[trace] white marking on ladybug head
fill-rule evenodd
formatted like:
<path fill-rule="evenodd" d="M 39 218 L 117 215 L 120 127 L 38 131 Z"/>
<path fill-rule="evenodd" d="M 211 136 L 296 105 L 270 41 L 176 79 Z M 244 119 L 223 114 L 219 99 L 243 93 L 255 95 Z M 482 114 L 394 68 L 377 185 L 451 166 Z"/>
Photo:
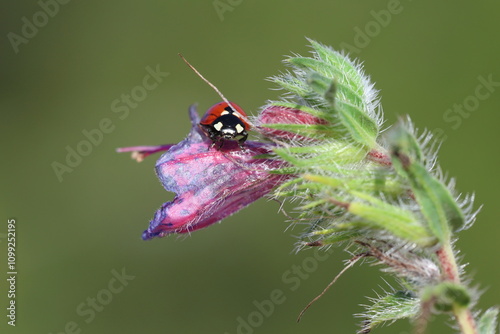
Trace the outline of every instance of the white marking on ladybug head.
<path fill-rule="evenodd" d="M 222 122 L 218 122 L 213 125 L 213 126 L 217 131 L 221 131 L 221 130 L 223 126 Z"/>
<path fill-rule="evenodd" d="M 225 110 L 223 111 L 222 111 L 220 115 L 223 116 L 221 115 L 225 115 L 229 114 L 229 111 Z"/>
<path fill-rule="evenodd" d="M 238 133 L 242 133 L 244 131 L 244 127 L 239 124 L 237 124 L 235 128 Z"/>
<path fill-rule="evenodd" d="M 225 139 L 230 139 L 234 138 L 235 134 L 235 131 L 233 129 L 229 128 L 226 128 L 221 131 L 222 135 Z"/>

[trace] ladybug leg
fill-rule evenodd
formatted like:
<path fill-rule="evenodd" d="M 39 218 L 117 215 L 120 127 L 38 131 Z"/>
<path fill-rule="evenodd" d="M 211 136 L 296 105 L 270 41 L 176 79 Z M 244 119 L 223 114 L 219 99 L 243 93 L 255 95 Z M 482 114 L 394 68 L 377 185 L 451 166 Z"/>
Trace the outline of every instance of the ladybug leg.
<path fill-rule="evenodd" d="M 207 148 L 207 152 L 208 151 L 214 147 L 216 143 L 216 141 L 212 141 L 212 144 Z"/>
<path fill-rule="evenodd" d="M 216 146 L 219 141 L 220 141 L 220 137 L 219 137 L 217 132 L 213 130 L 210 126 L 205 126 L 207 125 L 200 124 L 200 127 L 203 131 L 209 138 L 212 142 L 210 146 L 208 147 L 207 151 Z"/>
<path fill-rule="evenodd" d="M 224 143 L 224 141 L 219 139 L 220 138 L 210 138 L 212 139 L 212 143 L 211 144 L 208 148 L 207 151 L 213 148 L 218 144 L 219 145 L 217 149 L 220 150 L 222 147 Z"/>
<path fill-rule="evenodd" d="M 238 144 L 241 150 L 245 150 L 244 143 L 247 140 L 248 134 L 245 133 L 243 137 L 242 138 L 238 140 Z"/>

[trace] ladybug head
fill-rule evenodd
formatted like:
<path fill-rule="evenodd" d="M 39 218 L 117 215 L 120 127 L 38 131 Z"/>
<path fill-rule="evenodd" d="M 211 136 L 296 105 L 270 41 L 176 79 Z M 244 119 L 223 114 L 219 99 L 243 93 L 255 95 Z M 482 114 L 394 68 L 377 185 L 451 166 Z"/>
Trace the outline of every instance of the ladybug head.
<path fill-rule="evenodd" d="M 245 141 L 248 135 L 247 131 L 249 127 L 248 123 L 245 121 L 246 115 L 240 107 L 233 103 L 231 103 L 231 107 L 228 103 L 222 102 L 210 108 L 202 119 L 200 125 L 207 135 L 215 142 L 221 139 L 228 140 L 235 140 L 241 143 Z"/>
<path fill-rule="evenodd" d="M 218 132 L 218 134 L 221 138 L 229 140 L 234 139 L 238 140 L 246 134 L 245 125 L 240 118 L 231 113 L 227 113 L 220 116 L 214 121 L 212 125 L 214 129 Z"/>

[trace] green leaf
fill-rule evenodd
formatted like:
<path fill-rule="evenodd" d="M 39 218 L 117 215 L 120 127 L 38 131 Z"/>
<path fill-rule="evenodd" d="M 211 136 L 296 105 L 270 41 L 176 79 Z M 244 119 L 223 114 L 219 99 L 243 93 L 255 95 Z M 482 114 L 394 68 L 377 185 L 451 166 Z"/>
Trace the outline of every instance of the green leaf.
<path fill-rule="evenodd" d="M 396 149 L 401 152 L 408 156 L 414 161 L 421 163 L 424 163 L 423 159 L 424 155 L 416 137 L 410 132 L 405 124 L 405 120 L 400 119 L 398 123 L 392 127 L 387 135 L 388 141 L 392 146 L 393 150 Z"/>
<path fill-rule="evenodd" d="M 345 55 L 332 49 L 329 47 L 310 39 L 308 39 L 318 58 L 330 66 L 330 68 L 338 70 L 341 75 L 337 75 L 338 82 L 344 83 L 352 88 L 356 92 L 363 92 L 367 79 L 358 66 Z"/>
<path fill-rule="evenodd" d="M 342 165 L 358 162 L 362 160 L 366 154 L 364 151 L 348 145 L 342 144 L 342 142 L 334 142 L 316 147 L 311 146 L 303 147 L 275 148 L 274 151 L 280 158 L 292 164 L 297 167 L 308 168 L 314 168 L 320 166 L 332 171 L 340 171 Z"/>
<path fill-rule="evenodd" d="M 441 242 L 447 242 L 450 238 L 451 230 L 457 230 L 463 227 L 465 223 L 465 218 L 463 213 L 450 192 L 442 182 L 441 182 L 428 171 L 421 162 L 422 158 L 421 151 L 413 137 L 401 122 L 389 136 L 391 147 L 391 155 L 393 164 L 400 173 L 409 180 L 410 185 L 416 200 L 425 219 L 428 227 Z"/>
<path fill-rule="evenodd" d="M 366 314 L 358 315 L 367 319 L 364 323 L 362 330 L 357 333 L 368 333 L 375 327 L 380 324 L 387 322 L 391 322 L 400 319 L 414 317 L 419 312 L 420 304 L 419 298 L 416 298 L 412 293 L 403 291 L 398 291 L 396 292 L 377 299 L 372 299 L 375 301 L 373 305 L 367 306 L 367 310 Z"/>
<path fill-rule="evenodd" d="M 337 104 L 339 116 L 340 119 L 354 140 L 361 144 L 366 146 L 370 149 L 376 147 L 376 141 L 379 131 L 378 127 L 375 121 L 364 111 L 351 104 L 338 101 Z"/>
<path fill-rule="evenodd" d="M 303 81 L 300 81 L 299 79 L 288 76 L 284 77 L 277 77 L 273 78 L 273 82 L 274 82 L 281 86 L 282 88 L 295 94 L 302 97 L 306 97 L 309 93 L 310 95 L 310 90 Z"/>
<path fill-rule="evenodd" d="M 366 202 L 355 201 L 349 204 L 347 210 L 351 213 L 366 220 L 366 225 L 370 227 L 386 230 L 396 236 L 403 239 L 417 244 L 423 247 L 427 247 L 435 244 L 435 239 L 423 225 L 417 219 L 412 212 L 390 204 L 367 194 L 353 191 L 353 195 L 365 201 Z"/>
<path fill-rule="evenodd" d="M 324 97 L 327 102 L 333 107 L 335 102 L 335 95 L 336 89 L 335 80 L 327 78 L 323 76 L 316 72 L 309 72 L 307 80 L 308 85 L 312 88 L 312 90 Z"/>
<path fill-rule="evenodd" d="M 420 206 L 421 210 L 427 221 L 429 227 L 441 241 L 445 241 L 449 239 L 450 235 L 450 226 L 454 231 L 462 228 L 465 222 L 465 218 L 461 210 L 449 191 L 446 186 L 430 174 L 421 164 L 414 163 L 408 171 L 410 179 L 410 183 L 416 199 Z"/>
<path fill-rule="evenodd" d="M 497 319 L 499 311 L 498 307 L 495 307 L 488 309 L 481 317 L 478 322 L 478 330 L 479 334 L 494 334 L 496 333 L 497 323 Z"/>
<path fill-rule="evenodd" d="M 344 101 L 349 101 L 354 104 L 359 105 L 363 105 L 363 100 L 361 95 L 354 90 L 360 87 L 359 83 L 356 83 L 349 80 L 351 78 L 346 78 L 342 72 L 341 68 L 337 68 L 318 59 L 302 57 L 294 57 L 287 60 L 293 65 L 309 73 L 309 78 L 311 81 L 316 80 L 322 86 L 325 93 L 334 82 L 338 93 Z"/>
<path fill-rule="evenodd" d="M 345 181 L 341 180 L 338 178 L 328 177 L 326 176 L 318 175 L 307 174 L 303 176 L 304 179 L 309 181 L 319 183 L 327 186 L 332 188 L 336 188 L 342 185 Z"/>
<path fill-rule="evenodd" d="M 370 193 L 384 191 L 386 194 L 395 196 L 402 193 L 405 190 L 393 180 L 388 179 L 380 180 L 381 176 L 377 173 L 368 173 L 365 175 L 358 173 L 355 177 L 347 178 L 332 177 L 328 176 L 308 174 L 303 175 L 302 178 L 308 181 L 322 184 L 331 188 L 329 193 L 334 193 L 334 188 L 340 188 L 349 191 L 358 191 Z"/>

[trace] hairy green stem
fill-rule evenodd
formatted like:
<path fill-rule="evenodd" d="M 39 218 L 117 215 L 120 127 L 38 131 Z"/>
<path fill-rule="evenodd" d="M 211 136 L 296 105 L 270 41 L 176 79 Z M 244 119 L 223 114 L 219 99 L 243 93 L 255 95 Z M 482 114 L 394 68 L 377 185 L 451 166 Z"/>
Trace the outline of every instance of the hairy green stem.
<path fill-rule="evenodd" d="M 443 279 L 455 283 L 459 284 L 460 282 L 459 272 L 456 260 L 452 250 L 450 242 L 446 242 L 436 253 L 442 269 L 443 275 Z M 462 307 L 458 306 L 454 306 L 452 311 L 455 316 L 463 334 L 476 334 L 478 333 L 476 324 L 473 316 L 469 308 Z"/>

